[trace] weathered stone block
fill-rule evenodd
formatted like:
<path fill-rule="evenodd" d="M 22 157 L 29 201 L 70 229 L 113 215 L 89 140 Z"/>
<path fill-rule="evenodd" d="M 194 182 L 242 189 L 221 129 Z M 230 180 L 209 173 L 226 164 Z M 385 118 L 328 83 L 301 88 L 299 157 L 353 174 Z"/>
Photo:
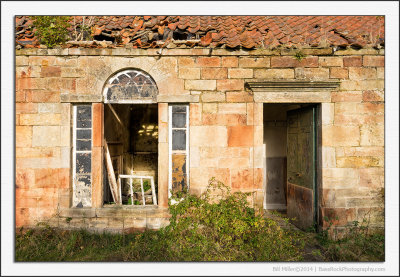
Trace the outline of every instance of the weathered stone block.
<path fill-rule="evenodd" d="M 385 65 L 385 60 L 384 56 L 363 56 L 363 66 L 381 67 L 384 67 Z"/>
<path fill-rule="evenodd" d="M 202 68 L 201 71 L 201 79 L 214 79 L 212 80 L 219 79 L 226 79 L 227 77 L 227 68 Z"/>
<path fill-rule="evenodd" d="M 358 168 L 375 167 L 379 167 L 383 166 L 382 159 L 375 157 L 338 157 L 336 160 L 336 166 L 340 168 L 340 167 L 349 168 Z"/>
<path fill-rule="evenodd" d="M 363 146 L 383 146 L 384 144 L 384 126 L 383 124 L 381 125 L 362 125 L 360 129 L 361 131 L 361 138 L 360 145 Z"/>
<path fill-rule="evenodd" d="M 349 67 L 349 78 L 352 80 L 359 80 L 376 79 L 377 77 L 377 75 L 376 68 L 355 67 L 354 67 Z"/>
<path fill-rule="evenodd" d="M 32 169 L 22 169 L 16 168 L 16 173 L 15 178 L 16 189 L 22 188 L 27 189 L 28 189 L 34 186 L 35 182 L 34 181 L 35 176 L 34 175 L 34 170 Z"/>
<path fill-rule="evenodd" d="M 230 68 L 228 72 L 228 74 L 229 78 L 253 78 L 253 69 L 247 68 Z"/>
<path fill-rule="evenodd" d="M 294 70 L 292 69 L 255 69 L 254 72 L 254 78 L 258 78 L 273 79 L 293 79 L 294 77 Z"/>
<path fill-rule="evenodd" d="M 363 168 L 359 169 L 360 179 L 360 187 L 366 187 L 364 188 L 374 189 L 383 188 L 384 186 L 384 168 L 382 167 L 373 167 L 369 168 Z"/>
<path fill-rule="evenodd" d="M 203 103 L 202 105 L 202 109 L 203 113 L 209 113 L 213 114 L 217 113 L 218 108 L 218 104 L 216 103 Z"/>
<path fill-rule="evenodd" d="M 15 65 L 18 66 L 28 65 L 28 60 L 29 60 L 27 56 L 16 56 L 15 59 Z"/>
<path fill-rule="evenodd" d="M 361 102 L 362 100 L 362 92 L 360 91 L 333 91 L 331 95 L 331 101 L 334 102 Z"/>
<path fill-rule="evenodd" d="M 295 78 L 297 79 L 301 79 L 320 80 L 324 80 L 329 79 L 329 68 L 296 68 L 295 71 Z"/>
<path fill-rule="evenodd" d="M 180 68 L 178 72 L 178 74 L 179 78 L 186 79 L 200 79 L 200 68 L 188 68 L 184 67 L 186 68 Z"/>
<path fill-rule="evenodd" d="M 202 117 L 202 109 L 201 104 L 193 103 L 191 103 L 190 106 L 189 110 L 190 114 L 189 121 L 191 126 L 201 125 Z"/>
<path fill-rule="evenodd" d="M 330 73 L 329 77 L 331 78 L 342 79 L 348 79 L 349 77 L 348 69 L 346 68 L 330 68 Z"/>
<path fill-rule="evenodd" d="M 192 126 L 190 129 L 190 136 L 191 140 L 190 142 L 191 146 L 220 146 L 224 147 L 227 146 L 227 127 L 223 126 Z"/>
<path fill-rule="evenodd" d="M 228 128 L 228 146 L 231 147 L 253 146 L 254 132 L 253 126 L 231 126 L 229 127 Z"/>
<path fill-rule="evenodd" d="M 179 57 L 178 60 L 178 66 L 181 67 L 192 67 L 192 68 L 196 66 L 195 59 L 196 58 L 190 57 Z"/>
<path fill-rule="evenodd" d="M 248 57 L 239 57 L 239 67 L 244 68 L 263 68 L 270 67 L 270 58 L 268 57 L 256 57 L 252 58 Z"/>
<path fill-rule="evenodd" d="M 41 77 L 61 77 L 61 67 L 55 66 L 42 66 L 41 71 Z"/>
<path fill-rule="evenodd" d="M 18 102 L 25 102 L 25 92 L 23 91 L 16 91 L 15 94 L 15 101 Z"/>
<path fill-rule="evenodd" d="M 36 103 L 43 102 L 60 102 L 60 92 L 58 91 L 54 91 L 34 90 L 27 90 L 25 91 L 26 95 L 26 102 L 32 102 Z"/>
<path fill-rule="evenodd" d="M 70 78 L 77 78 L 84 77 L 85 73 L 81 68 L 62 67 L 61 70 L 61 77 Z"/>
<path fill-rule="evenodd" d="M 322 125 L 322 146 L 358 146 L 360 143 L 360 130 L 358 126 L 345 126 L 339 125 L 341 126 L 329 125 Z"/>
<path fill-rule="evenodd" d="M 380 79 L 384 79 L 385 77 L 384 67 L 377 67 L 377 78 Z"/>
<path fill-rule="evenodd" d="M 323 146 L 322 149 L 322 167 L 325 168 L 332 168 L 336 167 L 336 155 L 335 148 L 333 147 L 329 147 Z"/>
<path fill-rule="evenodd" d="M 244 88 L 244 82 L 243 80 L 235 79 L 228 79 L 224 80 L 217 80 L 217 90 L 220 91 L 228 91 L 243 90 Z"/>
<path fill-rule="evenodd" d="M 38 112 L 41 113 L 61 113 L 61 104 L 59 103 L 39 103 L 38 106 Z"/>
<path fill-rule="evenodd" d="M 321 110 L 322 124 L 325 125 L 329 125 L 333 124 L 334 118 L 334 114 L 335 110 L 334 105 L 336 104 L 330 103 L 321 103 Z"/>
<path fill-rule="evenodd" d="M 285 68 L 292 67 L 318 67 L 318 57 L 306 57 L 301 60 L 301 61 L 297 60 L 295 57 L 287 56 L 282 56 L 280 57 L 271 57 L 271 67 Z"/>
<path fill-rule="evenodd" d="M 365 101 L 376 102 L 380 102 L 384 101 L 384 91 L 377 91 L 367 90 L 362 92 L 362 100 Z"/>
<path fill-rule="evenodd" d="M 202 90 L 200 91 L 207 90 L 211 90 L 211 91 L 216 89 L 216 80 L 185 80 L 185 89 L 190 90 Z"/>
<path fill-rule="evenodd" d="M 61 115 L 59 114 L 21 114 L 20 117 L 20 124 L 23 125 L 60 125 L 61 119 Z"/>
<path fill-rule="evenodd" d="M 199 147 L 191 146 L 190 147 L 190 168 L 195 168 L 199 167 L 200 163 L 200 151 Z"/>
<path fill-rule="evenodd" d="M 246 115 L 244 114 L 203 114 L 202 119 L 202 121 L 200 125 L 214 125 L 227 126 L 246 125 Z"/>
<path fill-rule="evenodd" d="M 201 98 L 202 102 L 224 102 L 225 100 L 225 93 L 222 92 L 208 93 L 209 92 L 201 94 Z"/>
<path fill-rule="evenodd" d="M 246 103 L 222 103 L 218 104 L 218 112 L 222 114 L 246 114 Z"/>
<path fill-rule="evenodd" d="M 16 113 L 17 114 L 27 113 L 30 114 L 37 113 L 38 111 L 38 104 L 34 103 L 16 103 L 15 107 Z"/>
<path fill-rule="evenodd" d="M 60 146 L 61 142 L 60 131 L 60 127 L 58 126 L 33 126 L 32 134 L 32 147 L 49 147 Z"/>
<path fill-rule="evenodd" d="M 198 57 L 197 60 L 197 65 L 201 67 L 218 67 L 221 65 L 221 61 L 220 57 Z"/>
<path fill-rule="evenodd" d="M 237 67 L 238 65 L 238 58 L 236 57 L 222 57 L 222 61 L 221 59 L 222 65 L 220 66 L 225 67 Z"/>
<path fill-rule="evenodd" d="M 340 90 L 350 91 L 357 90 L 383 90 L 384 88 L 384 80 L 345 80 L 340 83 Z"/>
<path fill-rule="evenodd" d="M 323 168 L 322 171 L 322 175 L 323 187 L 326 188 L 351 188 L 353 189 L 358 186 L 359 182 L 359 175 L 358 171 L 353 168 Z"/>
<path fill-rule="evenodd" d="M 325 67 L 342 67 L 343 65 L 343 58 L 341 57 L 319 57 L 319 65 Z"/>
<path fill-rule="evenodd" d="M 321 213 L 322 218 L 328 218 L 328 221 L 323 221 L 323 227 L 328 227 L 332 223 L 333 226 L 344 226 L 356 219 L 356 210 L 353 208 L 338 208 L 334 207 L 336 208 L 323 208 L 321 209 L 322 213 L 322 215 Z"/>
<path fill-rule="evenodd" d="M 24 147 L 17 147 L 16 150 L 16 158 L 31 158 L 52 157 L 60 157 L 60 149 L 55 147 L 42 147 L 38 148 Z"/>
<path fill-rule="evenodd" d="M 362 56 L 354 56 L 352 57 L 343 57 L 343 66 L 348 67 L 361 67 L 362 65 Z"/>
<path fill-rule="evenodd" d="M 16 126 L 16 147 L 31 147 L 32 143 L 32 127 L 30 126 Z"/>
<path fill-rule="evenodd" d="M 238 92 L 240 91 L 234 91 L 232 92 L 226 92 L 226 101 L 229 102 L 253 102 L 253 95 L 246 91 Z"/>

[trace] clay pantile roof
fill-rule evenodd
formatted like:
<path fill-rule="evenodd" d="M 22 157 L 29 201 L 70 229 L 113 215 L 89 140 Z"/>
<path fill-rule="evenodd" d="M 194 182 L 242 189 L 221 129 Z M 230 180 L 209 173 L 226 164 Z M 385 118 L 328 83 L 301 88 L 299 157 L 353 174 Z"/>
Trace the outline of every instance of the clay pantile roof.
<path fill-rule="evenodd" d="M 197 46 L 214 48 L 219 47 L 254 49 L 258 48 L 268 48 L 300 46 L 320 47 L 335 46 L 344 47 L 351 46 L 359 48 L 366 47 L 384 47 L 384 18 L 380 16 L 90 16 L 71 16 L 70 21 L 71 40 L 74 40 L 74 29 L 82 24 L 82 18 L 87 23 L 92 19 L 91 34 L 86 34 L 86 40 L 103 41 L 110 41 L 106 43 L 97 43 L 85 44 L 90 47 L 116 47 L 121 46 L 137 48 L 162 47 L 172 48 L 177 47 L 181 48 Z M 16 44 L 27 47 L 38 47 L 39 43 L 35 35 L 35 27 L 32 18 L 28 16 L 16 16 Z M 72 47 L 68 43 L 66 47 Z"/>

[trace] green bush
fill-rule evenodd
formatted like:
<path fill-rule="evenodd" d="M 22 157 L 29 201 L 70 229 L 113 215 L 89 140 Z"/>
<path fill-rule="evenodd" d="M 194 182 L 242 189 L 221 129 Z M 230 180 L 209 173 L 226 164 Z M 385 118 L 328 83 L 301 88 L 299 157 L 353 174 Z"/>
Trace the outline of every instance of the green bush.
<path fill-rule="evenodd" d="M 170 225 L 157 232 L 146 232 L 133 242 L 127 259 L 134 260 L 138 259 L 163 261 L 296 261 L 302 258 L 301 252 L 303 245 L 300 234 L 293 231 L 281 229 L 276 222 L 256 214 L 254 209 L 249 207 L 246 193 L 231 193 L 228 187 L 213 179 L 210 183 L 206 192 L 199 197 L 188 195 L 176 205 L 170 205 L 170 212 L 172 216 L 170 220 Z"/>
<path fill-rule="evenodd" d="M 62 44 L 68 40 L 68 36 L 69 32 L 67 28 L 71 26 L 68 22 L 69 18 L 68 16 L 34 16 L 33 18 L 34 22 L 34 26 L 36 29 L 35 35 L 37 36 L 40 42 L 44 44 L 48 47 L 51 48 L 57 45 Z"/>

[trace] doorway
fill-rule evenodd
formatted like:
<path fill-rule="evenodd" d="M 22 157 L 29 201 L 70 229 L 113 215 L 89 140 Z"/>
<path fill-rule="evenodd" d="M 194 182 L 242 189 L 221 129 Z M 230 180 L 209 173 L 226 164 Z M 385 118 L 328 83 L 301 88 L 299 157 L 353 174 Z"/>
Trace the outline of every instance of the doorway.
<path fill-rule="evenodd" d="M 141 205 L 157 205 L 158 181 L 158 108 L 157 104 L 106 104 L 104 108 L 104 127 L 105 149 L 103 188 L 103 205 L 118 204 L 134 206 Z"/>
<path fill-rule="evenodd" d="M 267 210 L 275 210 L 286 214 L 298 228 L 305 229 L 317 226 L 318 216 L 318 174 L 319 168 L 318 164 L 319 136 L 320 132 L 318 126 L 319 111 L 320 109 L 318 104 L 311 104 L 284 103 L 280 104 L 264 104 L 263 112 L 264 136 L 265 157 L 264 161 L 265 185 L 265 200 L 264 205 Z"/>

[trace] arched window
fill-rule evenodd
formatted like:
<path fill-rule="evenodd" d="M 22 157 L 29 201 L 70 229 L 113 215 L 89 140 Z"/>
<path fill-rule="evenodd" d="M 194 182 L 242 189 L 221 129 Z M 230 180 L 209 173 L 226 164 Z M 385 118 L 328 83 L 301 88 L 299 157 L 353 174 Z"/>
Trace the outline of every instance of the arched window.
<path fill-rule="evenodd" d="M 105 103 L 156 103 L 158 90 L 156 85 L 153 79 L 146 73 L 142 71 L 135 69 L 127 69 L 117 73 L 108 80 L 104 88 L 103 93 Z"/>

